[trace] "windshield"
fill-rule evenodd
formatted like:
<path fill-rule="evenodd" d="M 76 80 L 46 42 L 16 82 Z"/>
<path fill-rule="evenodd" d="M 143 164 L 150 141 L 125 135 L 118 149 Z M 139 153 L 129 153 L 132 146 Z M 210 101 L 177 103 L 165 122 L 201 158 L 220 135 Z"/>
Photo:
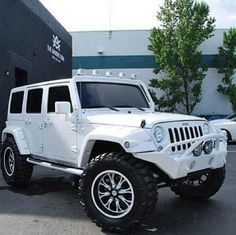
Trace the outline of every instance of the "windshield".
<path fill-rule="evenodd" d="M 95 82 L 78 82 L 77 85 L 78 90 L 82 107 L 83 108 L 97 108 L 110 107 L 108 108 L 115 107 L 120 108 L 124 107 L 145 108 L 149 108 L 148 103 L 140 87 L 136 85 L 124 84 L 111 83 Z"/>

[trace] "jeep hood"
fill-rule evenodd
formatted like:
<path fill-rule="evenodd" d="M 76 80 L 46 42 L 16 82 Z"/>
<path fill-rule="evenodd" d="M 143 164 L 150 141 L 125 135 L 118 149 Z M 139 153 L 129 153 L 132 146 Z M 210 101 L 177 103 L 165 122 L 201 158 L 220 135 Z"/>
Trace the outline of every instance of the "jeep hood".
<path fill-rule="evenodd" d="M 136 127 L 140 127 L 142 121 L 145 120 L 146 123 L 145 128 L 152 128 L 153 125 L 159 123 L 167 122 L 186 121 L 205 121 L 205 119 L 193 116 L 179 114 L 165 113 L 156 112 L 154 113 L 143 112 L 135 113 L 126 113 L 119 111 L 121 112 L 105 112 L 101 114 L 96 113 L 92 114 L 93 113 L 87 113 L 86 116 L 89 123 L 94 124 L 108 125 L 123 126 Z"/>

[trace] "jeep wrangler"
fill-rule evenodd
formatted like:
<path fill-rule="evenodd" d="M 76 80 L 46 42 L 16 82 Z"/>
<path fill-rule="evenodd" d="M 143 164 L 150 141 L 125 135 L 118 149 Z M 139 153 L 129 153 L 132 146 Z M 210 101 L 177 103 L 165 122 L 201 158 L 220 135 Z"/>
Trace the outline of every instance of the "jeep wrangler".
<path fill-rule="evenodd" d="M 227 151 L 227 140 L 225 134 L 212 126 L 203 118 L 178 114 L 155 112 L 152 98 L 143 82 L 135 78 L 113 77 L 108 72 L 105 76 L 95 75 L 87 76 L 80 74 L 70 79 L 57 80 L 19 87 L 12 90 L 9 101 L 8 116 L 5 129 L 2 134 L 1 168 L 4 179 L 11 186 L 18 187 L 27 185 L 31 177 L 34 165 L 38 165 L 66 172 L 80 177 L 79 186 L 79 194 L 85 211 L 92 221 L 107 231 L 115 232 L 132 229 L 148 218 L 155 207 L 158 195 L 158 189 L 169 186 L 174 193 L 185 199 L 200 200 L 207 199 L 215 194 L 223 183 L 225 176 L 225 167 Z"/>

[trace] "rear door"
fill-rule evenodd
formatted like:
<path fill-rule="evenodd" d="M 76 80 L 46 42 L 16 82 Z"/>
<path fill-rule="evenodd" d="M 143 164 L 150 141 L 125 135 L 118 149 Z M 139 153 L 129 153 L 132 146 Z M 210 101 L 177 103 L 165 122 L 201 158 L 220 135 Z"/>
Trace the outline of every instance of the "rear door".
<path fill-rule="evenodd" d="M 27 136 L 28 143 L 32 154 L 41 156 L 43 152 L 43 127 L 42 110 L 43 88 L 41 87 L 37 87 L 39 88 L 29 89 L 27 91 L 26 110 L 24 123 Z"/>

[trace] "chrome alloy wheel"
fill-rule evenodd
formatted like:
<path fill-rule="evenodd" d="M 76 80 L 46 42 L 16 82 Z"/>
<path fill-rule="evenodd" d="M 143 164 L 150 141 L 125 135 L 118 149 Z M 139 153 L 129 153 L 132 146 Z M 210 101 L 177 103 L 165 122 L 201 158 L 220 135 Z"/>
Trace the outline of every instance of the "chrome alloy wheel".
<path fill-rule="evenodd" d="M 4 152 L 4 157 L 3 155 L 4 159 L 3 158 L 4 167 L 5 171 L 8 176 L 12 176 L 14 174 L 15 166 L 15 159 L 13 151 L 10 147 L 7 147 Z"/>
<path fill-rule="evenodd" d="M 91 194 L 93 202 L 97 209 L 104 215 L 110 218 L 119 218 L 123 217 L 129 213 L 132 208 L 134 204 L 134 191 L 132 185 L 128 179 L 121 173 L 117 171 L 113 170 L 106 170 L 97 175 L 92 184 L 91 190 Z"/>

